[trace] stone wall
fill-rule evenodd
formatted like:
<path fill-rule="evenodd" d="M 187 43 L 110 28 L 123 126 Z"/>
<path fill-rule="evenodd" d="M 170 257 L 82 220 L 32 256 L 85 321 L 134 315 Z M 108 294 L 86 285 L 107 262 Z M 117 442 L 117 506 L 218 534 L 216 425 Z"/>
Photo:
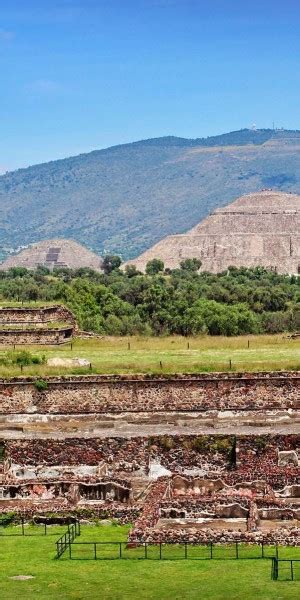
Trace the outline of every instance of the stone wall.
<path fill-rule="evenodd" d="M 48 345 L 64 343 L 66 340 L 70 340 L 77 329 L 77 324 L 74 316 L 66 307 L 59 305 L 35 308 L 15 307 L 0 307 L 0 345 L 27 345 L 35 344 Z M 49 323 L 58 323 L 65 322 L 69 324 L 61 327 L 49 327 Z"/>
<path fill-rule="evenodd" d="M 0 326 L 3 324 L 23 324 L 27 325 L 63 321 L 73 325 L 74 329 L 77 326 L 75 317 L 71 311 L 62 305 L 52 305 L 54 306 L 36 307 L 0 307 Z"/>
<path fill-rule="evenodd" d="M 264 436 L 262 445 L 260 438 L 256 436 L 191 436 L 153 436 L 145 438 L 133 438 L 129 440 L 124 438 L 88 439 L 9 441 L 5 442 L 4 447 L 5 462 L 8 470 L 11 465 L 73 465 L 84 464 L 92 466 L 106 462 L 109 474 L 132 474 L 139 471 L 148 474 L 150 461 L 155 461 L 170 473 L 197 474 L 207 478 L 221 478 L 225 484 L 232 486 L 245 482 L 263 481 L 274 489 L 279 490 L 298 481 L 300 476 L 300 466 L 279 464 L 278 451 L 287 450 L 295 450 L 300 460 L 300 434 L 284 436 Z"/>
<path fill-rule="evenodd" d="M 204 411 L 208 410 L 221 411 L 255 411 L 300 409 L 300 371 L 295 373 L 227 374 L 222 373 L 196 376 L 170 376 L 152 377 L 142 376 L 130 377 L 123 376 L 47 377 L 48 388 L 41 393 L 34 387 L 34 379 L 26 378 L 18 378 L 10 380 L 0 380 L 0 414 L 15 413 L 39 413 L 68 414 L 101 413 L 179 411 Z"/>
<path fill-rule="evenodd" d="M 64 343 L 71 340 L 74 332 L 73 327 L 57 328 L 53 329 L 37 328 L 31 329 L 4 329 L 0 330 L 0 345 L 55 345 Z"/>
<path fill-rule="evenodd" d="M 120 503 L 129 503 L 131 498 L 132 493 L 130 482 L 107 478 L 103 478 L 92 481 L 72 479 L 54 480 L 45 480 L 29 482 L 11 482 L 0 486 L 0 511 L 2 501 L 11 501 L 11 505 L 21 500 L 47 500 L 51 501 L 57 499 L 65 500 L 73 506 L 86 501 L 94 501 L 102 503 L 116 501 Z"/>
<path fill-rule="evenodd" d="M 269 531 L 235 531 L 223 528 L 219 530 L 207 528 L 205 529 L 192 529 L 188 532 L 185 528 L 175 530 L 170 528 L 158 529 L 154 527 L 149 527 L 134 529 L 129 533 L 129 540 L 132 545 L 136 543 L 173 543 L 182 544 L 186 542 L 193 544 L 210 544 L 211 542 L 217 544 L 233 543 L 237 542 L 253 544 L 263 543 L 266 545 L 283 545 L 300 546 L 300 531 L 299 527 L 291 525 L 290 527 L 280 528 Z"/>
<path fill-rule="evenodd" d="M 47 389 L 40 391 L 35 387 L 35 378 L 18 378 L 0 381 L 0 422 L 4 438 L 52 437 L 93 436 L 98 437 L 122 436 L 129 437 L 152 435 L 154 431 L 161 435 L 209 433 L 215 431 L 226 434 L 238 432 L 245 434 L 253 432 L 261 433 L 278 432 L 295 433 L 300 419 L 300 373 L 277 373 L 243 374 L 223 373 L 188 376 L 92 376 L 46 377 Z"/>
<path fill-rule="evenodd" d="M 76 519 L 82 519 L 91 521 L 101 519 L 116 519 L 121 524 L 133 523 L 138 517 L 142 508 L 138 506 L 131 506 L 114 502 L 99 506 L 83 505 L 72 508 L 60 500 L 54 500 L 50 503 L 44 500 L 35 503 L 31 500 L 23 500 L 22 503 L 16 504 L 12 510 L 11 501 L 1 501 L 1 514 L 14 512 L 13 523 L 20 523 L 22 519 L 36 523 L 47 522 L 49 523 L 61 521 L 65 523 L 67 518 L 72 522 Z"/>

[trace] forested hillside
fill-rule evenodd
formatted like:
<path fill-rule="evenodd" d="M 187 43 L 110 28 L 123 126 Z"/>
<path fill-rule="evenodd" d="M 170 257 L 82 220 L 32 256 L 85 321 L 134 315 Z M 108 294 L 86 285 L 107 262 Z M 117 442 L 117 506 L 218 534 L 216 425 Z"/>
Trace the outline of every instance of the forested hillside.
<path fill-rule="evenodd" d="M 51 273 L 41 267 L 34 273 L 22 268 L 14 268 L 6 272 L 0 270 L 0 301 L 3 306 L 8 301 L 33 301 L 62 302 L 74 312 L 81 329 L 103 334 L 119 335 L 134 334 L 156 335 L 177 334 L 188 335 L 205 334 L 230 336 L 249 333 L 294 331 L 300 329 L 300 277 L 280 275 L 262 268 L 248 269 L 230 269 L 226 272 L 216 275 L 198 271 L 199 263 L 196 259 L 189 259 L 183 262 L 180 269 L 163 271 L 164 265 L 158 260 L 149 261 L 145 275 L 138 272 L 134 266 L 128 266 L 121 272 L 119 257 L 107 257 L 104 263 L 104 275 L 85 268 L 74 271 L 60 269 Z"/>
<path fill-rule="evenodd" d="M 225 205 L 245 193 L 271 187 L 300 193 L 300 131 L 252 130 L 247 129 L 205 139 L 188 139 L 172 137 L 157 138 L 114 147 L 65 159 L 18 170 L 0 177 L 0 247 L 14 248 L 44 239 L 61 237 L 75 239 L 100 254 L 107 252 L 120 254 L 125 259 L 134 257 L 167 235 L 186 231 L 195 225 L 216 207 Z"/>

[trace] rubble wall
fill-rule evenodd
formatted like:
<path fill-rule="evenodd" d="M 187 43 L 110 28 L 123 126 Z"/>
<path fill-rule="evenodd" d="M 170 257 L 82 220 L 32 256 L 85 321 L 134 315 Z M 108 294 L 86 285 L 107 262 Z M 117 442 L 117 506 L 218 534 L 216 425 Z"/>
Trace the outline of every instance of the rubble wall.
<path fill-rule="evenodd" d="M 135 377 L 111 377 L 99 376 L 46 378 L 48 388 L 41 392 L 36 389 L 33 379 L 20 378 L 12 380 L 0 380 L 0 414 L 36 413 L 43 414 L 76 414 L 134 412 L 184 411 L 229 410 L 235 411 L 251 410 L 295 410 L 300 408 L 300 372 L 295 373 L 243 374 L 232 375 L 223 373 L 188 377 L 181 376 L 149 377 L 145 376 Z"/>
<path fill-rule="evenodd" d="M 64 321 L 76 326 L 76 320 L 72 312 L 63 305 L 52 305 L 54 306 L 36 307 L 0 307 L 0 323 L 12 324 L 34 324 Z"/>
<path fill-rule="evenodd" d="M 104 461 L 110 471 L 119 476 L 120 473 L 132 473 L 141 470 L 147 473 L 150 459 L 158 461 L 164 468 L 174 473 L 183 473 L 187 470 L 197 470 L 204 477 L 221 477 L 224 482 L 231 486 L 241 482 L 252 482 L 259 479 L 266 481 L 274 488 L 280 489 L 287 485 L 291 485 L 300 478 L 300 435 L 237 436 L 160 436 L 144 437 L 128 439 L 122 438 L 96 438 L 84 439 L 76 438 L 64 440 L 22 440 L 5 442 L 5 460 L 7 465 L 16 464 L 21 466 L 32 465 L 76 465 L 80 464 L 97 465 Z M 298 457 L 298 464 L 289 463 L 283 466 L 279 462 L 278 451 L 295 451 Z"/>
<path fill-rule="evenodd" d="M 72 338 L 73 334 L 73 327 L 66 327 L 68 328 L 54 329 L 37 328 L 31 329 L 4 329 L 0 330 L 0 344 L 5 345 L 30 345 L 34 344 L 41 345 L 54 345 L 64 343 Z"/>

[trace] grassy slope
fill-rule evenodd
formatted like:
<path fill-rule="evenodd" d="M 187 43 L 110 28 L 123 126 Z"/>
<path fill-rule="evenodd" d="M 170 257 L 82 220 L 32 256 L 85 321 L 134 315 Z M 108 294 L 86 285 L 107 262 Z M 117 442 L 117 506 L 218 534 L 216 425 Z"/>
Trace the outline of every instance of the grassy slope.
<path fill-rule="evenodd" d="M 83 600 L 102 598 L 106 600 L 152 599 L 173 600 L 185 599 L 220 600 L 252 600 L 256 599 L 272 600 L 276 599 L 289 600 L 300 598 L 300 582 L 272 582 L 270 578 L 270 562 L 266 560 L 216 561 L 186 561 L 182 560 L 162 561 L 70 561 L 66 558 L 54 560 L 54 536 L 37 538 L 2 538 L 0 548 L 0 560 L 2 568 L 0 574 L 0 587 L 1 597 L 5 600 L 12 600 L 16 598 L 50 600 L 57 598 Z M 105 527 L 83 529 L 82 539 L 115 540 L 126 539 L 127 527 Z M 8 578 L 16 575 L 33 575 L 35 579 L 24 581 L 16 581 Z M 289 550 L 293 556 L 294 550 Z"/>
<path fill-rule="evenodd" d="M 179 336 L 160 338 L 147 338 L 139 337 L 123 338 L 107 337 L 100 339 L 74 340 L 72 351 L 70 344 L 52 347 L 46 346 L 26 347 L 30 351 L 48 358 L 52 357 L 71 358 L 79 357 L 88 359 L 92 364 L 92 371 L 87 368 L 67 368 L 49 367 L 45 365 L 36 365 L 24 367 L 23 375 L 35 375 L 42 376 L 54 374 L 89 373 L 160 373 L 222 371 L 228 371 L 232 359 L 232 369 L 236 371 L 282 370 L 287 369 L 300 370 L 300 339 L 290 340 L 282 335 L 271 336 L 263 335 L 231 338 L 219 337 L 208 337 L 184 338 Z M 10 367 L 0 366 L 0 377 L 16 376 L 21 374 L 19 367 Z M 8 348 L 1 346 L 0 351 L 0 359 Z M 20 345 L 17 349 L 25 349 Z M 248 349 L 248 339 L 250 345 Z"/>

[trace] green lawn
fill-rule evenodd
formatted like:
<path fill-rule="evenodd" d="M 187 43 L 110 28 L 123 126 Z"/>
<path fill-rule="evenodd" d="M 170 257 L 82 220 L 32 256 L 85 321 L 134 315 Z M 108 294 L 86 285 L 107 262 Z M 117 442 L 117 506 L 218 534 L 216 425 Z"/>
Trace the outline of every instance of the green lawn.
<path fill-rule="evenodd" d="M 9 600 L 17 598 L 32 599 L 85 599 L 126 600 L 145 599 L 154 600 L 177 599 L 248 600 L 252 599 L 275 600 L 292 600 L 300 597 L 300 582 L 273 582 L 270 578 L 271 563 L 267 560 L 198 561 L 194 560 L 139 561 L 135 560 L 113 561 L 70 561 L 67 556 L 55 561 L 54 542 L 55 536 L 42 537 L 2 537 L 0 547 L 0 592 L 2 600 Z M 128 527 L 112 526 L 104 526 L 94 527 L 88 526 L 82 528 L 82 536 L 76 540 L 125 540 Z M 15 575 L 33 575 L 34 579 L 23 581 L 10 580 Z"/>
<path fill-rule="evenodd" d="M 191 338 L 185 338 L 178 336 L 161 338 L 129 337 L 105 337 L 98 339 L 74 340 L 72 351 L 70 344 L 59 346 L 42 346 L 26 347 L 33 352 L 48 357 L 60 357 L 65 358 L 80 357 L 88 359 L 92 365 L 92 372 L 109 374 L 120 373 L 159 373 L 225 371 L 229 370 L 231 361 L 232 370 L 237 371 L 249 370 L 254 371 L 265 370 L 300 369 L 300 339 L 291 340 L 282 335 L 263 335 L 259 336 L 244 336 L 231 338 L 206 336 Z M 24 367 L 23 374 L 40 376 L 62 374 L 90 373 L 89 368 L 68 368 L 48 367 L 43 364 Z M 0 364 L 0 377 L 16 376 L 21 374 L 19 367 L 7 367 Z M 7 348 L 1 346 L 0 351 L 0 360 Z M 24 349 L 24 346 L 16 348 Z"/>

